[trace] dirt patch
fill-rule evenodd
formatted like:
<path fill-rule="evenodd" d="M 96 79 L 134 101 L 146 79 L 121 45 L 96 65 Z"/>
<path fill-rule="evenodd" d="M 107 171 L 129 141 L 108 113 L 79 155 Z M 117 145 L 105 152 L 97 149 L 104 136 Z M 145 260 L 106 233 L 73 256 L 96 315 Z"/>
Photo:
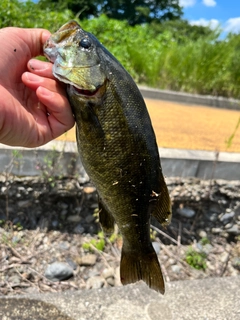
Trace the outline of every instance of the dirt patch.
<path fill-rule="evenodd" d="M 230 148 L 227 148 L 227 144 L 226 142 L 233 133 L 240 116 L 240 112 L 235 110 L 222 109 L 199 106 L 185 105 L 171 102 L 147 99 L 145 99 L 155 132 L 157 139 L 158 147 L 198 150 L 203 150 L 229 152 L 240 152 L 240 129 L 237 131 Z M 75 141 L 75 130 L 74 128 L 67 133 L 59 138 L 60 140 Z"/>

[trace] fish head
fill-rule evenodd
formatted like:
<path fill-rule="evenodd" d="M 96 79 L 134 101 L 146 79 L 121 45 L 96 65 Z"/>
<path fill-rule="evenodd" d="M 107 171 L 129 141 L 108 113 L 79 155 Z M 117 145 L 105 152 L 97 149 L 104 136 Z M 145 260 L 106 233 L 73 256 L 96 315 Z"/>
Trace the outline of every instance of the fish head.
<path fill-rule="evenodd" d="M 95 95 L 101 88 L 105 86 L 106 78 L 104 66 L 101 62 L 101 59 L 99 55 L 99 50 L 101 50 L 101 45 L 97 39 L 91 34 L 83 30 L 79 24 L 72 20 L 65 24 L 56 32 L 51 35 L 44 45 L 44 54 L 53 64 L 53 75 L 59 80 L 70 85 L 71 94 L 91 96 Z"/>

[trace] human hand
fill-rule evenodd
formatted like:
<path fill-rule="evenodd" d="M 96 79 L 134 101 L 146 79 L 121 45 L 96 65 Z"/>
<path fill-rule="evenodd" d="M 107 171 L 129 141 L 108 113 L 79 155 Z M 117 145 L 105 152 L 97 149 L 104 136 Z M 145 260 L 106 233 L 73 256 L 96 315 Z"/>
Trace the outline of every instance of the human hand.
<path fill-rule="evenodd" d="M 52 64 L 31 58 L 42 54 L 42 46 L 51 34 L 47 30 L 41 29 L 26 29 L 10 27 L 1 29 L 0 32 L 1 48 L 0 55 L 0 143 L 13 146 L 36 147 L 44 144 L 57 137 L 73 127 L 75 121 L 65 92 L 64 86 L 55 80 L 52 74 Z"/>

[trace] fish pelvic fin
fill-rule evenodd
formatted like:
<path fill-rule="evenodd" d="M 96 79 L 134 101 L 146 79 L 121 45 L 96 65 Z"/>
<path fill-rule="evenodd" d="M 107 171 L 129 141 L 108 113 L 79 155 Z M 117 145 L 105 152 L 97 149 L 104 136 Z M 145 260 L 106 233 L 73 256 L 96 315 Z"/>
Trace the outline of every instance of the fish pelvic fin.
<path fill-rule="evenodd" d="M 164 279 L 163 277 L 159 261 L 157 256 L 153 248 L 149 249 L 149 252 L 145 253 L 138 254 L 133 251 L 129 252 L 124 250 L 124 246 L 123 245 L 120 267 L 120 276 L 122 284 L 124 285 L 136 282 L 142 280 L 152 289 L 164 295 L 165 289 Z"/>
<path fill-rule="evenodd" d="M 103 200 L 99 199 L 99 221 L 103 230 L 103 232 L 107 235 L 111 235 L 114 231 L 114 227 L 115 221 L 112 215 L 108 210 L 105 205 L 102 201 Z"/>
<path fill-rule="evenodd" d="M 160 191 L 161 192 L 157 193 L 153 190 L 151 195 L 152 199 L 150 201 L 156 202 L 154 204 L 153 212 L 152 210 L 151 214 L 152 216 L 156 218 L 159 223 L 164 226 L 165 226 L 171 223 L 172 213 L 172 208 L 171 201 L 168 190 L 167 186 L 163 177 L 162 178 L 160 182 Z"/>

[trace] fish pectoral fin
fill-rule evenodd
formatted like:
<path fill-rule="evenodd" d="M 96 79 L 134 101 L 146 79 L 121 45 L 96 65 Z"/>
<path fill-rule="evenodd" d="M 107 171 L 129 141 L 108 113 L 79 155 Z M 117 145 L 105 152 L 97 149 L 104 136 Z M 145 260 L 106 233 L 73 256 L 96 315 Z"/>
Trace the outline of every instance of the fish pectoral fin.
<path fill-rule="evenodd" d="M 153 248 L 149 248 L 149 252 L 139 253 L 141 254 L 136 254 L 136 252 L 129 252 L 125 251 L 123 246 L 121 259 L 120 270 L 120 275 L 122 284 L 124 285 L 136 282 L 142 280 L 152 289 L 164 295 L 165 290 L 165 286 L 163 277 L 160 265 L 156 254 Z"/>
<path fill-rule="evenodd" d="M 111 235 L 114 231 L 114 227 L 115 221 L 111 213 L 109 212 L 104 204 L 100 198 L 99 200 L 99 221 L 103 230 L 106 235 Z"/>
<path fill-rule="evenodd" d="M 151 201 L 153 202 L 153 209 L 151 213 L 152 216 L 156 218 L 159 223 L 164 226 L 170 224 L 172 216 L 172 210 L 171 201 L 167 187 L 167 186 L 164 179 L 162 179 L 161 182 L 161 186 L 160 193 L 157 194 L 156 192 L 152 191 L 152 197 Z"/>

